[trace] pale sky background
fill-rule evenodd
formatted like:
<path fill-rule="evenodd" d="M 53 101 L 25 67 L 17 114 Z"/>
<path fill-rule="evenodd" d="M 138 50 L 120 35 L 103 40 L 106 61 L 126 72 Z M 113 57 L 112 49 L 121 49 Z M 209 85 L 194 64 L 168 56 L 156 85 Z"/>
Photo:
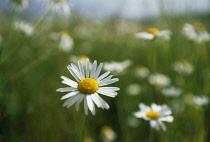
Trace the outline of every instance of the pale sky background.
<path fill-rule="evenodd" d="M 76 13 L 82 16 L 92 18 L 106 19 L 112 16 L 118 16 L 123 18 L 132 19 L 138 19 L 157 16 L 161 14 L 161 13 L 168 14 L 174 14 L 199 13 L 203 13 L 210 12 L 210 0 L 66 0 L 70 3 L 71 7 L 71 11 L 73 14 Z M 41 16 L 46 12 L 45 7 L 46 3 L 50 0 L 28 0 L 29 2 L 29 7 L 23 11 L 24 14 L 37 17 L 37 16 Z M 5 11 L 9 11 L 9 4 L 10 0 L 0 0 L 0 12 Z"/>

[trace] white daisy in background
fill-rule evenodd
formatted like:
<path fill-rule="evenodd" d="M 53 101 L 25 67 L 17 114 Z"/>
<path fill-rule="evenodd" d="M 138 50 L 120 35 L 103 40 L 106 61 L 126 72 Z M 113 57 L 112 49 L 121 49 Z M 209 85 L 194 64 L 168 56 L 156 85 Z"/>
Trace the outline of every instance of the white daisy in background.
<path fill-rule="evenodd" d="M 173 64 L 173 67 L 174 71 L 175 71 L 180 74 L 184 75 L 188 75 L 192 74 L 192 73 L 194 70 L 194 66 L 186 60 L 185 59 L 181 59 L 183 60 L 178 61 Z"/>
<path fill-rule="evenodd" d="M 76 81 L 76 82 L 64 76 L 61 76 L 62 80 L 63 79 L 62 83 L 63 83 L 70 86 L 71 87 L 60 88 L 55 91 L 64 92 L 69 92 L 61 98 L 61 100 L 68 99 L 64 102 L 63 106 L 68 108 L 74 104 L 75 102 L 76 104 L 76 109 L 78 112 L 80 103 L 84 100 L 84 106 L 85 114 L 88 115 L 88 109 L 93 113 L 91 114 L 95 115 L 95 103 L 97 107 L 104 109 L 109 109 L 109 105 L 99 96 L 99 94 L 104 95 L 110 97 L 114 97 L 116 96 L 119 89 L 118 87 L 103 87 L 105 86 L 116 82 L 120 79 L 116 78 L 112 78 L 112 75 L 109 75 L 111 71 L 108 71 L 100 76 L 99 75 L 103 66 L 103 62 L 102 64 L 101 62 L 97 68 L 97 61 L 93 61 L 92 67 L 88 59 L 86 60 L 86 64 L 85 68 L 81 62 L 82 61 L 78 61 L 78 67 L 77 67 L 73 64 L 68 65 L 67 67 L 69 71 Z"/>
<path fill-rule="evenodd" d="M 143 66 L 137 66 L 135 69 L 135 73 L 136 77 L 140 78 L 144 78 L 148 77 L 148 76 L 150 73 L 149 69 Z"/>
<path fill-rule="evenodd" d="M 127 91 L 128 95 L 134 96 L 139 94 L 141 90 L 140 86 L 138 85 L 140 84 L 132 84 L 128 85 L 128 87 L 126 89 L 126 93 Z"/>
<path fill-rule="evenodd" d="M 141 39 L 148 40 L 152 40 L 156 38 L 157 37 L 162 38 L 166 40 L 169 40 L 171 35 L 171 31 L 167 30 L 160 30 L 156 28 L 149 28 L 147 31 L 143 32 L 139 32 L 135 34 L 136 37 Z"/>
<path fill-rule="evenodd" d="M 164 96 L 172 97 L 176 97 L 181 95 L 182 91 L 180 88 L 178 88 L 171 86 L 173 87 L 170 87 L 162 89 L 162 91 L 161 91 Z"/>
<path fill-rule="evenodd" d="M 51 11 L 56 13 L 59 14 L 67 16 L 69 16 L 71 12 L 70 10 L 70 6 L 66 0 L 51 0 L 47 6 L 47 8 Z"/>
<path fill-rule="evenodd" d="M 126 119 L 126 123 L 129 127 L 133 128 L 137 128 L 140 124 L 140 123 L 136 117 L 132 116 L 128 116 Z"/>
<path fill-rule="evenodd" d="M 65 52 L 68 52 L 72 50 L 74 45 L 74 42 L 72 37 L 68 31 L 62 31 L 57 33 L 55 32 L 50 34 L 49 37 L 53 40 L 59 41 L 59 45 L 58 45 L 61 50 Z"/>
<path fill-rule="evenodd" d="M 202 95 L 204 96 L 197 96 L 193 95 L 192 98 L 193 105 L 194 103 L 197 107 L 201 107 L 207 105 L 209 102 L 209 97 L 207 96 Z"/>
<path fill-rule="evenodd" d="M 72 54 L 69 58 L 69 61 L 75 63 L 76 64 L 79 59 L 84 66 L 86 63 L 86 59 L 87 59 L 91 60 L 90 59 L 88 56 L 84 55 L 77 56 L 73 55 Z"/>
<path fill-rule="evenodd" d="M 85 137 L 83 141 L 84 142 L 96 142 L 92 139 L 94 138 L 89 137 Z"/>
<path fill-rule="evenodd" d="M 127 68 L 131 65 L 131 61 L 129 60 L 124 60 L 126 61 L 118 62 L 113 61 L 111 62 L 105 62 L 104 65 L 104 69 L 110 71 L 111 71 L 115 74 L 117 75 L 121 75 L 125 73 Z"/>
<path fill-rule="evenodd" d="M 115 140 L 117 135 L 116 134 L 113 129 L 109 126 L 103 126 L 101 129 L 101 134 L 103 142 L 111 142 Z"/>
<path fill-rule="evenodd" d="M 31 36 L 32 35 L 34 31 L 34 27 L 30 24 L 23 21 L 16 21 L 13 26 L 14 26 L 15 29 L 22 32 L 28 36 Z"/>
<path fill-rule="evenodd" d="M 183 34 L 190 40 L 192 40 L 200 43 L 201 42 L 205 42 L 210 41 L 210 35 L 206 30 L 205 26 L 202 23 L 198 22 L 196 24 L 195 22 L 192 26 L 192 24 L 187 24 L 189 23 L 184 24 L 183 29 Z"/>
<path fill-rule="evenodd" d="M 186 103 L 195 107 L 199 109 L 200 108 L 206 105 L 208 105 L 209 101 L 209 97 L 205 95 L 195 95 L 191 93 L 190 94 L 186 94 L 184 99 Z"/>
<path fill-rule="evenodd" d="M 22 10 L 28 7 L 29 3 L 28 4 L 28 0 L 12 0 L 14 5 L 17 10 Z"/>
<path fill-rule="evenodd" d="M 150 75 L 149 78 L 149 83 L 155 86 L 160 87 L 165 87 L 169 85 L 170 85 L 171 81 L 170 78 L 163 74 L 157 73 Z"/>
<path fill-rule="evenodd" d="M 151 127 L 156 129 L 157 130 L 161 129 L 159 128 L 161 127 L 165 132 L 166 128 L 166 127 L 164 123 L 162 122 L 173 122 L 173 116 L 171 116 L 172 112 L 168 107 L 167 105 L 157 105 L 153 103 L 151 106 L 151 107 L 145 105 L 141 103 L 139 105 L 140 111 L 134 113 L 134 116 L 138 118 L 144 118 L 142 119 L 150 121 L 150 125 Z"/>

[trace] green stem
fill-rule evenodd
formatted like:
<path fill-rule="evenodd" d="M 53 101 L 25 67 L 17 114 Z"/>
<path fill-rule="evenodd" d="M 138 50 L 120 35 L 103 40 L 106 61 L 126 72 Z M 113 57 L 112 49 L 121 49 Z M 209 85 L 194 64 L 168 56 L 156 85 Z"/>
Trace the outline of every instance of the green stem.
<path fill-rule="evenodd" d="M 85 133 L 86 123 L 86 115 L 83 113 L 84 114 L 83 117 L 82 130 L 81 138 L 81 142 L 84 142 L 85 137 Z"/>
<path fill-rule="evenodd" d="M 149 142 L 153 142 L 154 140 L 154 132 L 153 128 L 150 128 L 150 129 Z"/>

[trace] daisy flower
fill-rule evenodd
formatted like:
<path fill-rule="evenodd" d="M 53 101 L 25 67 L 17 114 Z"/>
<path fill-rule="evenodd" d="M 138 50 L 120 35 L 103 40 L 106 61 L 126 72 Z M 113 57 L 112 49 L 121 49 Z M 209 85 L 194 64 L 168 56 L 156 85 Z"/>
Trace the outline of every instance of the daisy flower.
<path fill-rule="evenodd" d="M 168 30 L 160 30 L 156 28 L 148 28 L 150 29 L 146 29 L 148 30 L 144 32 L 139 32 L 135 34 L 136 37 L 141 39 L 148 40 L 152 40 L 156 38 L 157 37 L 164 38 L 162 39 L 169 40 L 170 38 L 171 32 Z"/>
<path fill-rule="evenodd" d="M 178 88 L 171 86 L 173 87 L 170 87 L 162 89 L 162 91 L 161 91 L 164 96 L 172 97 L 176 97 L 181 95 L 182 91 L 180 88 Z"/>
<path fill-rule="evenodd" d="M 21 10 L 28 7 L 29 3 L 28 4 L 28 0 L 11 0 L 14 2 L 14 6 L 18 9 L 16 10 Z"/>
<path fill-rule="evenodd" d="M 183 60 L 178 61 L 173 64 L 173 67 L 174 71 L 175 71 L 180 74 L 187 75 L 193 74 L 192 73 L 194 69 L 194 66 L 186 60 L 183 59 Z"/>
<path fill-rule="evenodd" d="M 146 78 L 150 73 L 149 69 L 143 66 L 137 66 L 135 69 L 135 73 L 136 77 L 141 78 Z"/>
<path fill-rule="evenodd" d="M 202 95 L 204 96 L 193 96 L 192 101 L 193 99 L 193 103 L 200 107 L 208 104 L 209 102 L 209 97 L 207 96 Z"/>
<path fill-rule="evenodd" d="M 141 103 L 142 104 L 139 104 L 140 111 L 134 113 L 134 116 L 138 118 L 144 118 L 142 119 L 150 121 L 150 125 L 151 127 L 156 129 L 157 130 L 161 129 L 159 128 L 161 127 L 165 132 L 166 128 L 166 127 L 164 123 L 162 122 L 173 122 L 173 116 L 171 116 L 172 113 L 170 109 L 165 105 L 157 105 L 153 103 L 151 106 L 151 107 L 145 105 Z"/>
<path fill-rule="evenodd" d="M 70 7 L 68 3 L 67 4 L 66 0 L 54 0 L 50 1 L 50 2 L 47 6 L 48 9 L 56 13 L 66 15 L 66 16 L 70 15 Z"/>
<path fill-rule="evenodd" d="M 101 129 L 101 134 L 104 142 L 111 142 L 115 140 L 116 138 L 116 134 L 113 129 L 109 126 L 103 126 Z"/>
<path fill-rule="evenodd" d="M 108 62 L 104 63 L 104 69 L 107 70 L 111 71 L 115 74 L 118 75 L 120 75 L 125 73 L 127 68 L 131 65 L 131 61 L 129 60 L 125 60 L 121 62 L 111 61 L 113 62 Z"/>
<path fill-rule="evenodd" d="M 73 64 L 68 65 L 67 67 L 69 71 L 76 81 L 74 81 L 64 76 L 61 76 L 62 80 L 63 79 L 62 83 L 63 83 L 70 86 L 71 87 L 60 88 L 55 91 L 64 92 L 69 92 L 61 98 L 61 100 L 68 99 L 64 102 L 63 106 L 68 108 L 74 104 L 75 102 L 76 104 L 76 109 L 78 112 L 80 103 L 84 100 L 84 106 L 85 114 L 88 115 L 88 109 L 90 110 L 93 115 L 95 115 L 95 103 L 97 107 L 104 109 L 109 109 L 109 105 L 101 98 L 99 94 L 104 95 L 110 97 L 114 97 L 116 96 L 119 89 L 118 87 L 103 87 L 105 86 L 116 82 L 120 79 L 116 78 L 112 78 L 112 75 L 110 75 L 110 70 L 105 73 L 99 76 L 100 73 L 103 66 L 103 62 L 102 64 L 101 62 L 97 68 L 97 61 L 94 61 L 92 65 L 90 63 L 88 59 L 87 58 L 85 68 L 83 65 L 80 60 L 79 62 L 78 60 L 78 67 L 77 67 Z"/>
<path fill-rule="evenodd" d="M 61 50 L 65 52 L 68 52 L 72 50 L 74 45 L 74 42 L 72 37 L 68 31 L 62 31 L 58 33 L 54 33 L 54 32 L 49 35 L 49 37 L 53 40 L 59 41 L 59 45 L 58 45 Z"/>
<path fill-rule="evenodd" d="M 18 30 L 22 32 L 28 36 L 32 35 L 34 31 L 34 27 L 30 24 L 27 23 L 23 21 L 17 21 L 14 23 L 14 27 L 17 31 Z"/>
<path fill-rule="evenodd" d="M 126 91 L 129 95 L 133 96 L 137 95 L 141 92 L 141 88 L 140 88 L 139 84 L 131 84 L 127 87 Z"/>
<path fill-rule="evenodd" d="M 164 87 L 168 86 L 171 82 L 170 78 L 163 74 L 157 73 L 150 75 L 149 78 L 149 83 L 155 86 L 160 87 Z"/>
<path fill-rule="evenodd" d="M 70 61 L 76 64 L 79 59 L 82 63 L 84 66 L 86 63 L 86 59 L 87 59 L 91 60 L 90 59 L 88 56 L 84 55 L 77 56 L 73 55 L 72 54 L 69 58 L 69 62 Z"/>
<path fill-rule="evenodd" d="M 184 24 L 183 29 L 183 34 L 190 40 L 192 40 L 200 43 L 201 42 L 205 42 L 210 41 L 210 35 L 206 30 L 205 26 L 202 23 L 198 22 L 196 24 L 195 22 L 192 26 L 192 24 L 187 24 L 189 23 Z"/>

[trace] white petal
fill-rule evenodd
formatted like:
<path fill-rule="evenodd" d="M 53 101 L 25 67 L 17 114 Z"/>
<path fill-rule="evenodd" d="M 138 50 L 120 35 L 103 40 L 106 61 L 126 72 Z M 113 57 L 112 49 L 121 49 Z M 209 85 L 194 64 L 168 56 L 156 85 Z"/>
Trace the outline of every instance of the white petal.
<path fill-rule="evenodd" d="M 156 112 L 159 112 L 161 110 L 161 106 L 157 105 L 153 103 L 151 106 L 152 110 Z"/>
<path fill-rule="evenodd" d="M 80 80 L 73 70 L 72 69 L 70 65 L 68 65 L 67 68 L 72 75 L 75 79 L 76 80 L 79 82 Z"/>
<path fill-rule="evenodd" d="M 166 131 L 166 127 L 164 123 L 160 121 L 158 121 L 159 126 L 165 131 Z"/>
<path fill-rule="evenodd" d="M 154 39 L 154 35 L 146 32 L 139 32 L 141 33 L 137 33 L 134 35 L 138 38 L 150 40 Z"/>
<path fill-rule="evenodd" d="M 92 94 L 91 93 L 91 97 L 94 102 L 97 106 L 99 108 L 103 107 L 102 106 L 100 101 L 96 95 L 94 94 L 96 93 Z"/>
<path fill-rule="evenodd" d="M 103 63 L 100 63 L 95 73 L 94 79 L 97 79 L 100 73 L 103 66 Z"/>
<path fill-rule="evenodd" d="M 77 90 L 77 88 L 70 87 L 66 87 L 64 88 L 60 88 L 55 91 L 59 92 L 68 92 Z"/>
<path fill-rule="evenodd" d="M 61 98 L 61 100 L 66 99 L 73 96 L 78 94 L 80 92 L 78 91 L 74 91 L 76 92 L 71 92 L 65 95 Z"/>
<path fill-rule="evenodd" d="M 71 105 L 72 105 L 79 99 L 79 95 L 78 95 L 71 97 L 67 100 L 65 101 L 63 105 L 65 107 L 66 105 L 68 109 Z"/>
<path fill-rule="evenodd" d="M 141 111 L 147 113 L 145 112 L 151 111 L 151 108 L 141 103 L 140 102 L 139 107 Z"/>
<path fill-rule="evenodd" d="M 99 81 L 99 83 L 102 82 L 106 81 L 111 80 L 111 79 L 113 75 L 111 75 Z"/>
<path fill-rule="evenodd" d="M 89 59 L 86 59 L 86 78 L 89 78 L 90 66 Z"/>
<path fill-rule="evenodd" d="M 113 79 L 99 83 L 99 86 L 103 86 L 111 84 L 116 82 L 120 80 L 117 78 L 113 78 Z"/>
<path fill-rule="evenodd" d="M 82 80 L 83 79 L 82 74 L 78 68 L 72 63 L 70 67 L 71 67 L 72 71 L 76 74 L 79 79 Z"/>
<path fill-rule="evenodd" d="M 90 95 L 87 95 L 87 102 L 89 110 L 91 111 L 94 116 L 95 114 L 95 108 L 94 104 Z"/>
<path fill-rule="evenodd" d="M 62 83 L 65 82 L 64 84 L 68 85 L 74 88 L 77 88 L 78 84 L 78 83 L 64 76 L 61 76 L 61 78 L 65 81 L 62 81 Z"/>
<path fill-rule="evenodd" d="M 76 111 L 78 111 L 79 110 L 79 106 L 82 101 L 83 100 L 85 96 L 82 94 L 80 94 L 80 98 L 79 99 L 76 103 Z"/>
<path fill-rule="evenodd" d="M 175 119 L 171 116 L 165 116 L 158 119 L 161 121 L 169 122 L 173 122 L 173 119 Z"/>
<path fill-rule="evenodd" d="M 81 75 L 82 75 L 82 79 L 86 78 L 85 77 L 85 74 L 83 66 L 81 62 L 82 61 L 78 61 L 78 64 Z"/>
<path fill-rule="evenodd" d="M 159 112 L 160 115 L 163 116 L 172 114 L 172 111 L 165 105 L 164 104 Z"/>
<path fill-rule="evenodd" d="M 86 115 L 88 115 L 88 110 L 87 101 L 87 97 L 85 97 L 84 100 L 84 110 Z"/>
<path fill-rule="evenodd" d="M 112 92 L 108 91 L 104 90 L 106 91 L 100 89 L 99 87 L 99 90 L 96 92 L 101 94 L 104 95 L 111 97 L 114 97 L 118 94 L 116 92 Z"/>
<path fill-rule="evenodd" d="M 115 91 L 119 91 L 121 89 L 117 87 L 100 87 L 100 89 L 107 90 Z"/>
<path fill-rule="evenodd" d="M 108 71 L 106 72 L 100 76 L 97 80 L 98 81 L 102 80 L 104 78 L 110 74 L 110 71 Z"/>
<path fill-rule="evenodd" d="M 109 109 L 109 105 L 96 93 L 95 94 L 95 95 L 99 100 L 101 103 L 102 108 L 104 108 Z"/>
<path fill-rule="evenodd" d="M 150 123 L 151 127 L 157 129 L 155 130 L 159 130 L 160 129 L 159 125 L 157 121 L 151 120 Z"/>
<path fill-rule="evenodd" d="M 90 74 L 90 78 L 93 78 L 95 75 L 97 63 L 96 59 L 93 63 Z"/>

